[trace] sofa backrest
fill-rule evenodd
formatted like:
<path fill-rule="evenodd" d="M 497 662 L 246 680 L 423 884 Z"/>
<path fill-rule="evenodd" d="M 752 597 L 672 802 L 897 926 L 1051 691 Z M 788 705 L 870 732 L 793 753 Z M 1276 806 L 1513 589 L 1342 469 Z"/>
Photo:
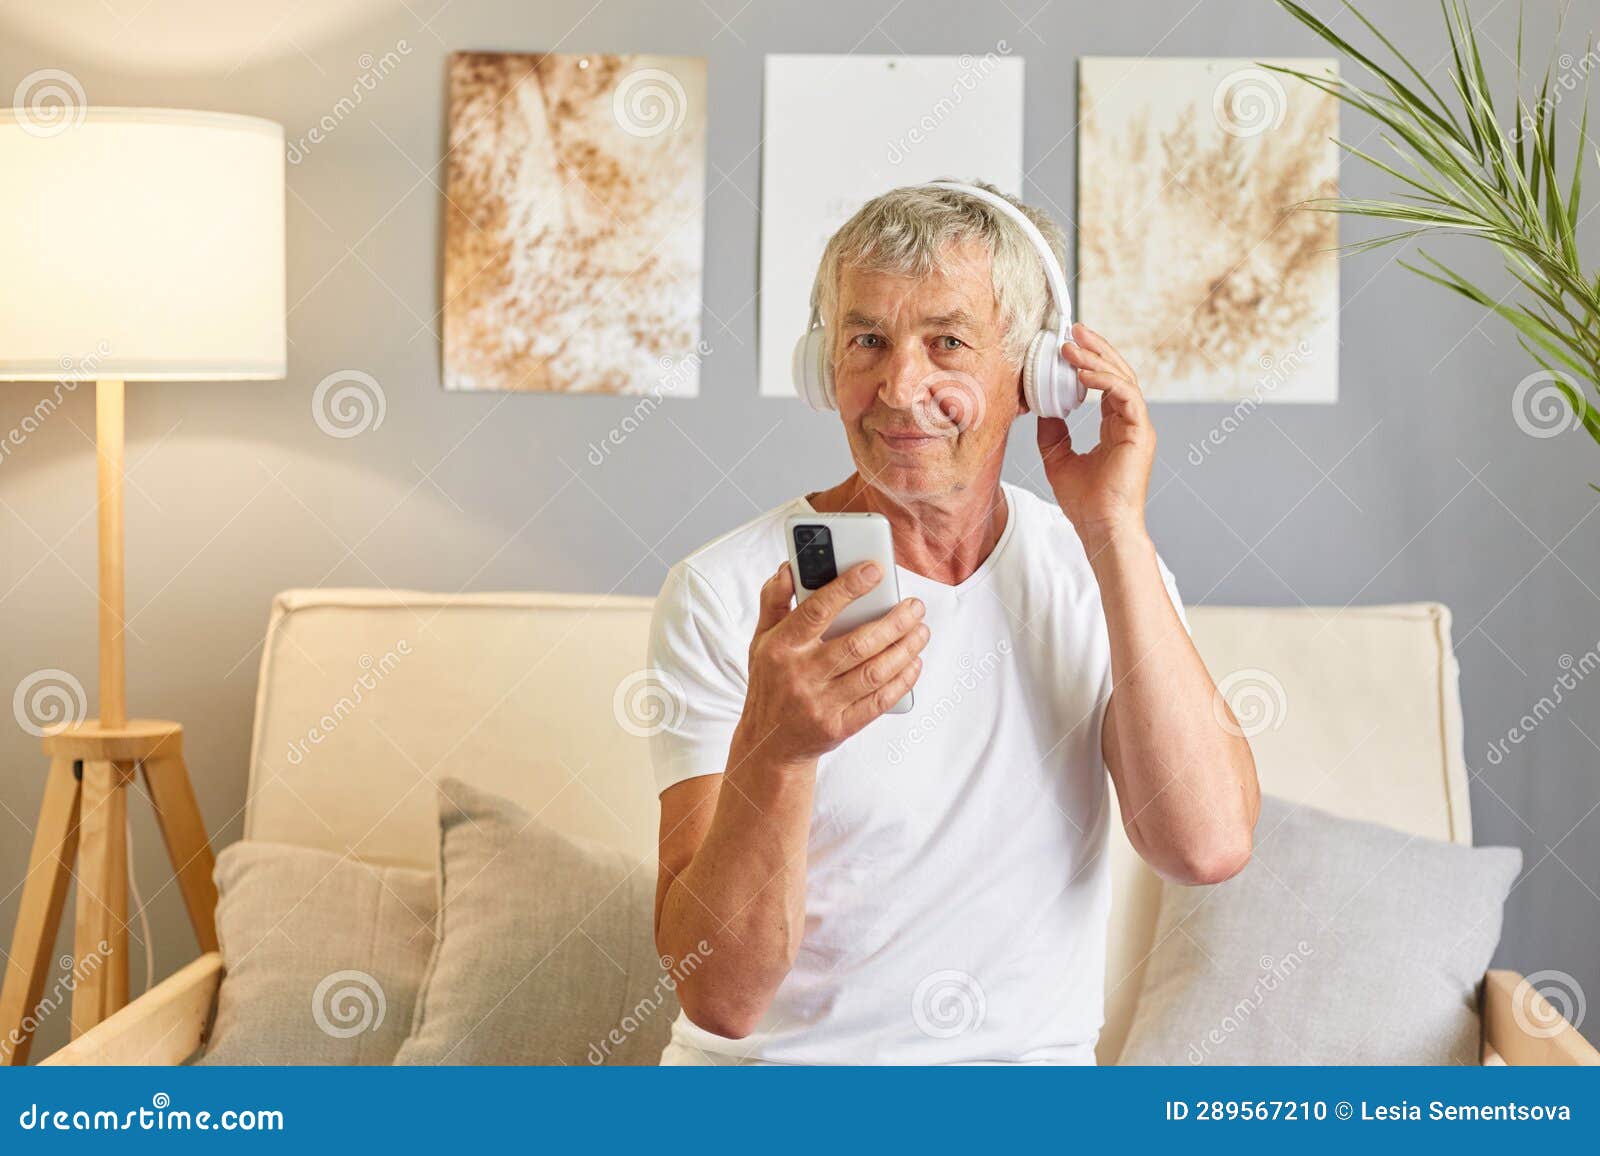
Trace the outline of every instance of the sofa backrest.
<path fill-rule="evenodd" d="M 658 816 L 645 736 L 657 709 L 672 709 L 643 668 L 650 598 L 537 594 L 461 594 L 329 589 L 288 591 L 276 597 L 262 653 L 244 837 L 319 847 L 380 862 L 432 867 L 436 853 L 434 779 L 453 775 L 518 800 L 541 820 L 572 834 L 604 842 L 653 864 Z M 1432 603 L 1341 608 L 1191 607 L 1187 612 L 1200 653 L 1250 737 L 1264 790 L 1350 817 L 1378 821 L 1428 838 L 1471 842 L 1457 678 L 1446 607 Z M 1153 938 L 1161 887 L 1113 822 L 1112 863 L 1115 890 L 1107 976 L 1107 1018 L 1098 1052 L 1106 1063 L 1119 1054 Z"/>

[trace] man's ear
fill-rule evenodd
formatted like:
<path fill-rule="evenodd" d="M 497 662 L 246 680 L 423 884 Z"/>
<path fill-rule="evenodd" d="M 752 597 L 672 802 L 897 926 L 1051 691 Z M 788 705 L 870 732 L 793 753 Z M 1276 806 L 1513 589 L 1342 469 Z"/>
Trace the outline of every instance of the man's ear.
<path fill-rule="evenodd" d="M 1022 371 L 1019 369 L 1017 376 L 1017 392 L 1018 416 L 1028 413 L 1030 409 L 1026 398 L 1022 380 Z"/>

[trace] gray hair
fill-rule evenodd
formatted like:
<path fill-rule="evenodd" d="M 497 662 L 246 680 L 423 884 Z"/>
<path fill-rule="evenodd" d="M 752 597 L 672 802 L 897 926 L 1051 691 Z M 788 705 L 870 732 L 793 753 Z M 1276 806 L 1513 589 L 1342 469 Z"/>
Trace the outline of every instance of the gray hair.
<path fill-rule="evenodd" d="M 1004 327 L 1003 349 L 1009 361 L 1019 366 L 1034 335 L 1052 321 L 1059 304 L 1052 301 L 1039 254 L 1017 223 L 986 202 L 958 190 L 919 185 L 896 188 L 867 202 L 828 241 L 814 281 L 812 300 L 824 325 L 834 326 L 842 271 L 847 268 L 922 278 L 944 270 L 948 246 L 974 240 L 988 249 L 992 283 Z M 1057 259 L 1065 267 L 1065 232 L 1047 215 L 983 182 L 970 182 L 1011 202 L 1039 228 Z"/>

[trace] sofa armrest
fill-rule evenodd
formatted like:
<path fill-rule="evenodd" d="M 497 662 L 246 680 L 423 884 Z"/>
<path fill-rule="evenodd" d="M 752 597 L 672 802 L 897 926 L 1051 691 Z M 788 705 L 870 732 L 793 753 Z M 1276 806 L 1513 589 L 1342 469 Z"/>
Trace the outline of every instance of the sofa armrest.
<path fill-rule="evenodd" d="M 1507 970 L 1491 970 L 1486 974 L 1482 987 L 1483 1048 L 1486 1060 L 1497 1054 L 1507 1065 L 1528 1066 L 1600 1065 L 1600 1053 L 1519 973 Z"/>
<path fill-rule="evenodd" d="M 201 956 L 43 1061 L 44 1065 L 143 1065 L 176 1066 L 194 1054 L 205 1040 L 223 971 L 221 955 L 213 951 Z"/>

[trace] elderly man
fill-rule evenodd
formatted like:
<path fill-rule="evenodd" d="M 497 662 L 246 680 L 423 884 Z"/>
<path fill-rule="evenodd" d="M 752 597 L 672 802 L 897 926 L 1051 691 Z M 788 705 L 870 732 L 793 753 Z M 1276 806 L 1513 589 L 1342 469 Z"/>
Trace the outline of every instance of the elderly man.
<path fill-rule="evenodd" d="M 798 497 L 703 547 L 670 570 L 651 624 L 650 662 L 685 691 L 684 711 L 651 740 L 662 810 L 655 938 L 662 955 L 696 963 L 677 985 L 683 1009 L 662 1063 L 1090 1063 L 1102 1020 L 1109 877 L 1106 853 L 1110 775 L 1131 845 L 1164 877 L 1187 885 L 1226 880 L 1247 862 L 1260 799 L 1250 749 L 1191 641 L 1175 585 L 1145 528 L 1144 507 L 1156 438 L 1134 371 L 1106 340 L 1080 324 L 1062 349 L 1087 387 L 1102 391 L 1099 444 L 1077 451 L 1063 420 L 1038 419 L 1038 446 L 1054 501 L 1000 480 L 1009 426 L 1028 409 L 1019 383 L 1023 352 L 1050 314 L 1041 258 L 1016 222 L 969 192 L 925 186 L 896 189 L 867 203 L 826 245 L 814 292 L 831 344 L 837 405 L 856 469 L 843 483 Z M 883 619 L 824 639 L 833 617 L 881 578 L 870 563 L 848 570 L 796 608 L 784 537 L 786 515 L 876 511 L 890 521 L 902 602 Z M 1060 258 L 1064 235 L 1046 215 L 1019 205 Z M 909 714 L 886 713 L 913 686 L 917 703 Z"/>

